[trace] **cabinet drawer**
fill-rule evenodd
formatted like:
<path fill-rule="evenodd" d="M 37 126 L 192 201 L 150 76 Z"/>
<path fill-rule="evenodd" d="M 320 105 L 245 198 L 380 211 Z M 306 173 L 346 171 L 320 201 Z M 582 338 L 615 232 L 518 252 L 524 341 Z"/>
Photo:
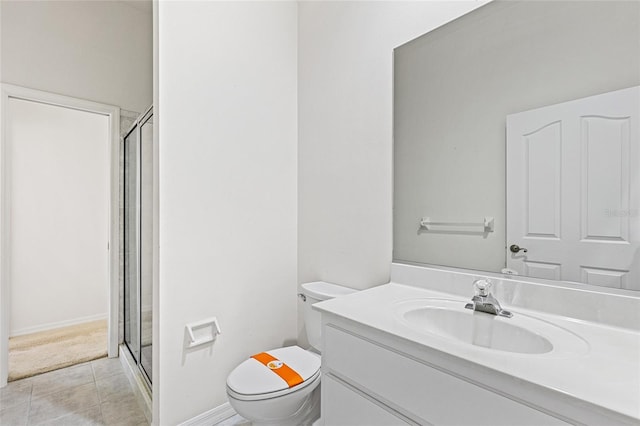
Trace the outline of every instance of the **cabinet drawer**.
<path fill-rule="evenodd" d="M 403 414 L 419 423 L 425 422 L 440 425 L 501 425 L 510 426 L 516 424 L 520 426 L 563 425 L 568 424 L 556 418 L 443 372 L 420 362 L 338 329 L 330 325 L 326 325 L 323 330 L 325 339 L 323 354 L 323 371 L 336 374 L 364 392 L 399 410 Z"/>
<path fill-rule="evenodd" d="M 322 376 L 322 420 L 326 426 L 388 426 L 401 425 L 405 426 L 408 424 L 385 409 L 379 406 L 373 402 L 339 382 L 329 375 Z"/>

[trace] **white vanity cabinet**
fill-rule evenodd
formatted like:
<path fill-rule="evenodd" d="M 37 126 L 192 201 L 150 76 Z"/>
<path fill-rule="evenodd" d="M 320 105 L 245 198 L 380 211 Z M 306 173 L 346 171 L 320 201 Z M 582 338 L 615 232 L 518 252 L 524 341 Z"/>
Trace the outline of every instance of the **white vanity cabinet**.
<path fill-rule="evenodd" d="M 322 421 L 326 426 L 343 425 L 393 425 L 400 424 L 441 425 L 567 425 L 564 421 L 464 379 L 455 373 L 442 368 L 430 361 L 428 351 L 423 354 L 407 354 L 393 337 L 375 332 L 366 332 L 366 327 L 323 313 L 323 336 L 324 340 L 322 364 Z"/>

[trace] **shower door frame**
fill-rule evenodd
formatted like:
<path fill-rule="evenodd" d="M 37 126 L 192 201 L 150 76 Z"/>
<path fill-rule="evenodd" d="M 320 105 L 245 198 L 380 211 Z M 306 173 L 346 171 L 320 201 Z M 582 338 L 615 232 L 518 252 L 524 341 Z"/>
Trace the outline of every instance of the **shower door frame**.
<path fill-rule="evenodd" d="M 108 305 L 108 327 L 107 350 L 109 358 L 118 357 L 118 329 L 119 287 L 118 277 L 119 257 L 119 226 L 118 222 L 119 204 L 119 169 L 120 107 L 94 102 L 14 85 L 2 83 L 0 90 L 0 388 L 7 385 L 8 371 L 8 347 L 11 303 L 10 294 L 11 289 L 9 265 L 11 252 L 10 238 L 11 220 L 10 216 L 11 196 L 9 190 L 10 162 L 7 157 L 6 142 L 7 113 L 10 99 L 16 99 L 29 101 L 103 115 L 109 117 L 109 144 L 107 154 L 109 173 L 109 227 L 106 241 L 107 252 L 109 292 Z"/>
<path fill-rule="evenodd" d="M 136 132 L 136 157 L 135 161 L 136 197 L 135 215 L 137 219 L 134 229 L 136 240 L 136 278 L 137 324 L 137 335 L 138 339 L 137 358 L 126 339 L 126 317 L 125 312 L 128 295 L 125 289 L 125 282 L 127 278 L 127 270 L 125 266 L 128 260 L 124 258 L 122 290 L 123 298 L 123 344 L 129 352 L 148 387 L 151 391 L 153 374 L 146 371 L 142 363 L 142 243 L 142 181 L 142 127 L 154 117 L 153 105 L 151 105 L 138 117 L 123 137 L 123 168 L 127 165 L 127 151 L 126 140 L 132 133 Z M 127 172 L 123 169 L 123 205 L 124 209 L 123 216 L 123 221 L 127 220 L 126 204 L 127 200 Z M 123 222 L 123 253 L 126 257 L 127 252 L 125 248 L 127 244 L 127 227 Z M 147 219 L 156 222 L 155 214 L 156 210 L 155 201 L 157 197 L 154 185 L 153 192 L 154 203 L 151 208 L 155 216 Z M 152 160 L 152 168 L 156 170 L 155 154 Z M 152 260 L 152 269 L 154 276 L 157 270 Z M 152 279 L 152 292 L 155 293 L 154 283 Z M 155 225 L 152 238 L 155 240 Z M 157 178 L 155 172 L 153 176 L 154 182 Z M 155 148 L 155 139 L 151 143 Z M 152 300 L 152 313 L 154 304 Z M 155 241 L 151 241 L 154 247 Z"/>

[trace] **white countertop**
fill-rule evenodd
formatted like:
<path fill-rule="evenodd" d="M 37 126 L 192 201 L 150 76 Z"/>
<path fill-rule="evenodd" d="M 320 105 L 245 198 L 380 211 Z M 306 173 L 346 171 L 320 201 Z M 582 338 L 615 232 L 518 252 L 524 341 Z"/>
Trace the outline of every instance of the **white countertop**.
<path fill-rule="evenodd" d="M 413 329 L 397 319 L 394 308 L 400 302 L 416 299 L 441 298 L 460 301 L 462 306 L 471 300 L 456 295 L 395 283 L 391 283 L 367 290 L 316 304 L 314 308 L 389 334 L 421 346 L 425 346 L 510 376 L 515 382 L 524 381 L 558 392 L 592 405 L 596 408 L 600 407 L 640 421 L 640 333 L 634 330 L 569 318 L 507 305 L 502 308 L 512 311 L 514 315 L 525 314 L 561 327 L 579 336 L 587 342 L 589 348 L 578 355 L 565 355 L 552 352 L 544 354 L 524 354 L 499 351 L 471 345 Z"/>

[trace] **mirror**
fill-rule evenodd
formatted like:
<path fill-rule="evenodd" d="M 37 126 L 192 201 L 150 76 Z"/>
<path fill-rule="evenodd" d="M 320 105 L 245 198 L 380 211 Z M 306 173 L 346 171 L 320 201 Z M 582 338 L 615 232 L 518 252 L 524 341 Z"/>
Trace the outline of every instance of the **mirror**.
<path fill-rule="evenodd" d="M 601 94 L 605 96 L 640 85 L 640 2 L 597 1 L 593 2 L 555 1 L 493 1 L 394 50 L 394 261 L 517 274 L 640 291 L 640 158 L 638 117 L 614 111 L 601 113 L 577 112 L 573 122 L 551 117 L 533 127 L 513 128 L 519 117 L 564 110 L 561 105 L 580 105 Z M 576 146 L 570 151 L 564 134 L 573 128 Z M 630 109 L 637 111 L 640 97 L 630 89 Z M 506 234 L 513 226 L 527 229 L 520 237 Z M 601 129 L 615 133 L 617 139 L 598 138 Z M 574 244 L 553 245 L 565 241 L 575 227 Z M 537 246 L 543 239 L 552 246 Z M 541 191 L 530 182 L 541 182 Z M 566 207 L 572 198 L 576 208 Z M 546 255 L 542 262 L 535 256 Z"/>

